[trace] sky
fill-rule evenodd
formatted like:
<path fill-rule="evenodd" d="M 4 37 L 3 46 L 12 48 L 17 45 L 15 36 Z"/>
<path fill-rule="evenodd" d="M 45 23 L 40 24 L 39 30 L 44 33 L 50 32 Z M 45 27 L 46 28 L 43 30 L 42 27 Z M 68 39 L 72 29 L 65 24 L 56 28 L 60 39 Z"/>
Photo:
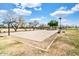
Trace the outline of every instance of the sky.
<path fill-rule="evenodd" d="M 79 27 L 79 4 L 75 3 L 0 3 L 0 15 L 2 15 L 8 11 L 12 10 L 13 11 L 18 15 L 23 15 L 26 22 L 31 22 L 29 21 L 37 20 L 41 23 L 43 24 L 47 24 L 50 20 L 58 20 L 59 22 L 59 17 L 63 18 L 62 19 L 61 23 L 64 25 L 78 25 Z"/>

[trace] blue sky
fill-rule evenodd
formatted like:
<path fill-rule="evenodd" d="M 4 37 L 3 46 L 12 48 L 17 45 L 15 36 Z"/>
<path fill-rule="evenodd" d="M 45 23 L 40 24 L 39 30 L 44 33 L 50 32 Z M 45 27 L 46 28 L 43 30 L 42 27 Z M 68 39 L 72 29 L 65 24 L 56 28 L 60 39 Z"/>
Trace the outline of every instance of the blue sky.
<path fill-rule="evenodd" d="M 73 3 L 41 3 L 43 4 L 39 3 L 35 4 L 27 3 L 20 3 L 22 4 L 18 3 L 20 4 L 16 3 L 0 3 L 0 12 L 2 12 L 2 10 L 6 10 L 7 11 L 12 10 L 18 14 L 21 15 L 25 16 L 24 17 L 26 22 L 32 21 L 33 20 L 37 20 L 41 23 L 45 23 L 45 24 L 49 22 L 51 20 L 58 20 L 59 22 L 59 19 L 57 18 L 62 17 L 62 24 L 67 25 L 65 24 L 74 25 L 79 25 L 79 4 Z"/>

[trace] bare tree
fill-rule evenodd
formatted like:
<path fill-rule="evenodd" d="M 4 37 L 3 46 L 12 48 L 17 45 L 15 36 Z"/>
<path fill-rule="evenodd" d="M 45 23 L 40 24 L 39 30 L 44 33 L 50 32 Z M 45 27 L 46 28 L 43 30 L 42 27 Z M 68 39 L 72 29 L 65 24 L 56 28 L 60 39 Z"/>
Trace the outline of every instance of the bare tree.
<path fill-rule="evenodd" d="M 8 11 L 4 16 L 3 14 L 3 19 L 4 19 L 3 23 L 8 25 L 8 34 L 10 37 L 10 28 L 12 24 L 12 23 L 16 23 L 16 21 L 18 18 L 16 14 L 17 13 L 15 13 L 12 11 Z"/>
<path fill-rule="evenodd" d="M 19 26 L 18 24 L 18 26 L 21 28 L 24 28 L 25 26 L 25 21 L 23 16 L 21 15 L 17 18 L 19 18 L 18 21 Z"/>
<path fill-rule="evenodd" d="M 40 24 L 39 28 L 44 30 L 45 24 Z"/>
<path fill-rule="evenodd" d="M 37 20 L 33 20 L 31 23 L 31 24 L 34 30 L 36 28 L 39 23 L 39 21 Z"/>
<path fill-rule="evenodd" d="M 18 28 L 18 24 L 19 26 L 18 22 L 14 21 L 16 22 L 14 22 L 11 24 L 15 31 L 16 32 Z"/>
<path fill-rule="evenodd" d="M 30 23 L 29 21 L 29 27 L 32 27 L 33 26 L 31 21 Z"/>

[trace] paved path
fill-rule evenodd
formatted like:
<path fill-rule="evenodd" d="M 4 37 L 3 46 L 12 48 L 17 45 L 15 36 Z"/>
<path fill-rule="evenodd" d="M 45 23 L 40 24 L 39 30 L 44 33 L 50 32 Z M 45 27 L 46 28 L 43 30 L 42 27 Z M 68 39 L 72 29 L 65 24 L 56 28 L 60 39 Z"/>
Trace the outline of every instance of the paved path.
<path fill-rule="evenodd" d="M 11 35 L 22 38 L 27 39 L 33 40 L 36 41 L 42 41 L 50 37 L 50 36 L 55 34 L 58 30 L 53 30 L 49 31 L 45 30 L 39 30 L 35 31 L 31 31 L 21 32 L 17 32 L 11 33 Z"/>

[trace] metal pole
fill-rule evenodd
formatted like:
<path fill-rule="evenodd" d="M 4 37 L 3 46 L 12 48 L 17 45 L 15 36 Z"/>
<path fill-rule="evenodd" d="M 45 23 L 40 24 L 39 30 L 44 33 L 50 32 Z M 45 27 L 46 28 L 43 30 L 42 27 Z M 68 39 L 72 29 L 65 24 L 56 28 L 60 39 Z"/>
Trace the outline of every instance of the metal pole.
<path fill-rule="evenodd" d="M 60 18 L 60 31 L 61 29 L 61 20 L 62 18 L 60 16 L 59 20 Z"/>

